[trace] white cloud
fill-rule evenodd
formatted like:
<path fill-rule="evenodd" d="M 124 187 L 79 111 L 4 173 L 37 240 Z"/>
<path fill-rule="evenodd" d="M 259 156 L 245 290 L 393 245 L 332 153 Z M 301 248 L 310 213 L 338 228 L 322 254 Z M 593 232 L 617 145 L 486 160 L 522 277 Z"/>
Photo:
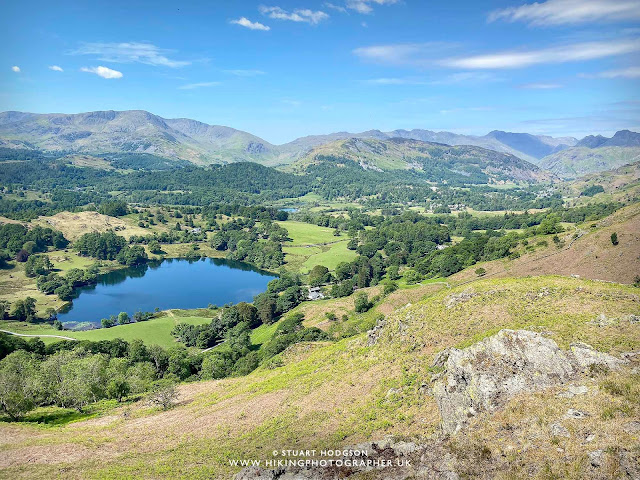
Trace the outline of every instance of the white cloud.
<path fill-rule="evenodd" d="M 636 0 L 549 0 L 545 2 L 528 4 L 493 11 L 488 18 L 489 22 L 503 19 L 510 22 L 522 21 L 535 26 L 543 26 L 582 23 L 604 21 L 631 21 L 640 19 L 640 2 Z"/>
<path fill-rule="evenodd" d="M 442 51 L 446 45 L 438 42 L 433 42 L 429 43 L 401 44 L 379 45 L 356 48 L 352 53 L 363 59 L 380 63 L 393 65 L 416 64 L 423 64 L 428 56 L 433 54 L 433 52 Z"/>
<path fill-rule="evenodd" d="M 302 104 L 302 102 L 298 100 L 292 99 L 282 99 L 282 103 L 283 103 L 294 108 L 300 107 Z"/>
<path fill-rule="evenodd" d="M 48 68 L 53 71 L 62 72 L 64 71 L 61 67 L 56 65 L 51 65 L 53 66 L 49 66 Z"/>
<path fill-rule="evenodd" d="M 618 78 L 632 78 L 630 79 L 640 78 L 640 67 L 630 67 L 628 68 L 612 70 L 605 71 L 594 74 L 581 74 L 582 77 L 587 78 L 607 78 L 611 79 Z"/>
<path fill-rule="evenodd" d="M 103 66 L 96 67 L 82 67 L 79 71 L 95 74 L 103 78 L 108 79 L 119 79 L 123 77 L 122 73 L 116 70 L 111 69 Z"/>
<path fill-rule="evenodd" d="M 12 66 L 11 69 L 13 72 L 20 73 L 21 71 L 20 67 L 16 66 Z"/>
<path fill-rule="evenodd" d="M 149 43 L 129 42 L 123 43 L 85 43 L 78 49 L 69 53 L 76 55 L 95 55 L 99 60 L 116 63 L 140 63 L 155 66 L 163 66 L 173 68 L 182 67 L 190 64 L 192 62 L 173 60 L 165 56 L 172 51 L 163 49 Z"/>
<path fill-rule="evenodd" d="M 536 89 L 540 90 L 555 89 L 562 88 L 563 86 L 564 85 L 553 83 L 526 83 L 528 84 L 523 84 L 519 86 L 519 88 L 526 89 Z"/>
<path fill-rule="evenodd" d="M 497 69 L 522 68 L 542 64 L 554 64 L 578 61 L 584 61 L 636 52 L 640 50 L 640 42 L 636 39 L 624 39 L 624 40 L 578 43 L 537 50 L 505 51 L 487 54 L 465 57 L 442 59 L 436 63 L 446 67 L 472 69 Z"/>
<path fill-rule="evenodd" d="M 472 71 L 470 72 L 460 72 L 449 75 L 444 78 L 430 82 L 434 85 L 448 85 L 469 82 L 477 83 L 482 82 L 495 82 L 504 81 L 504 78 L 495 75 L 495 74 L 488 72 L 482 72 Z"/>
<path fill-rule="evenodd" d="M 252 70 L 237 69 L 233 70 L 224 70 L 224 74 L 225 73 L 240 77 L 252 77 L 257 76 L 264 75 L 267 73 L 266 72 L 259 70 Z"/>
<path fill-rule="evenodd" d="M 383 5 L 389 5 L 399 3 L 399 0 L 347 0 L 346 3 L 347 8 L 363 14 L 368 14 L 372 13 L 373 9 L 372 4 Z"/>
<path fill-rule="evenodd" d="M 199 83 L 193 83 L 180 86 L 178 89 L 183 90 L 191 90 L 201 88 L 212 87 L 216 86 L 221 85 L 221 82 L 201 82 Z"/>
<path fill-rule="evenodd" d="M 259 7 L 259 11 L 270 18 L 274 19 L 291 21 L 296 22 L 303 22 L 315 25 L 329 18 L 328 14 L 322 11 L 313 11 L 309 9 L 296 9 L 291 12 L 289 12 L 277 6 L 269 7 L 263 5 Z"/>
<path fill-rule="evenodd" d="M 332 9 L 338 11 L 342 13 L 347 13 L 347 9 L 346 8 L 329 2 L 325 2 L 324 5 L 325 6 L 330 9 Z"/>
<path fill-rule="evenodd" d="M 254 30 L 269 31 L 270 27 L 263 24 L 259 22 L 253 22 L 245 17 L 238 18 L 240 19 L 230 21 L 231 24 L 236 24 L 249 29 Z"/>

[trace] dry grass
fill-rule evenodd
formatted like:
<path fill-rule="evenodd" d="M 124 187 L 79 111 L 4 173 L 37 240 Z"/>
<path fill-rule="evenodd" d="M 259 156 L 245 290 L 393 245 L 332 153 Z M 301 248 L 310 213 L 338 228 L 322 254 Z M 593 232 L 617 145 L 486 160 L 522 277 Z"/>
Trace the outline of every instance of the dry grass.
<path fill-rule="evenodd" d="M 512 277 L 553 274 L 570 275 L 579 275 L 583 277 L 630 284 L 640 272 L 640 204 L 635 204 L 624 208 L 612 215 L 598 222 L 589 222 L 582 226 L 588 233 L 575 241 L 569 248 L 557 249 L 549 237 L 545 238 L 550 246 L 523 255 L 515 260 L 498 260 L 474 266 L 451 277 L 452 282 L 471 280 L 476 277 L 474 270 L 480 266 L 486 269 L 487 276 Z M 569 245 L 572 239 L 573 230 L 559 236 Z M 610 237 L 613 232 L 617 233 L 619 241 L 617 246 L 612 245 Z M 591 229 L 592 223 L 598 226 Z"/>
<path fill-rule="evenodd" d="M 78 213 L 62 212 L 49 217 L 40 217 L 31 223 L 54 228 L 62 232 L 66 238 L 72 241 L 76 239 L 85 233 L 96 232 L 104 232 L 110 230 L 114 230 L 117 234 L 128 238 L 133 235 L 148 235 L 152 232 L 148 229 L 139 227 L 128 219 L 121 219 L 104 215 L 93 211 L 87 211 Z"/>

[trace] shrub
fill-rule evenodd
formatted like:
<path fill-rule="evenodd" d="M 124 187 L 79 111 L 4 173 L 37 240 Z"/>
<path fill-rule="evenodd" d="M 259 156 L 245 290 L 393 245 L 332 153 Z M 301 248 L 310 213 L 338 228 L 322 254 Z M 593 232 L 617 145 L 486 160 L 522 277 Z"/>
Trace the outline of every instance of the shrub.
<path fill-rule="evenodd" d="M 616 232 L 613 232 L 611 235 L 611 243 L 615 246 L 619 244 L 619 242 L 618 237 Z"/>
<path fill-rule="evenodd" d="M 368 311 L 372 306 L 370 302 L 366 293 L 364 292 L 360 292 L 355 295 L 354 303 L 355 311 L 358 313 L 362 313 Z"/>
<path fill-rule="evenodd" d="M 178 393 L 174 382 L 168 379 L 164 379 L 155 382 L 151 393 L 149 396 L 149 402 L 165 410 L 167 410 L 173 407 L 178 397 Z"/>
<path fill-rule="evenodd" d="M 475 272 L 477 276 L 484 276 L 486 273 L 486 269 L 482 267 L 481 267 L 477 269 L 476 268 Z"/>

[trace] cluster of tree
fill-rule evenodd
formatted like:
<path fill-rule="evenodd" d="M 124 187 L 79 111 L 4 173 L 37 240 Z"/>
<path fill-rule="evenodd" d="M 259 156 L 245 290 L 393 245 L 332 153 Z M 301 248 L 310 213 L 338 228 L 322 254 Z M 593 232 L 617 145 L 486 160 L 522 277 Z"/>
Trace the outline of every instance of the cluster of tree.
<path fill-rule="evenodd" d="M 238 218 L 222 225 L 219 232 L 214 235 L 210 243 L 213 248 L 223 251 L 229 251 L 228 259 L 248 262 L 260 268 L 275 269 L 281 266 L 284 262 L 284 256 L 281 243 L 288 238 L 288 231 L 269 219 L 258 222 L 250 218 Z"/>
<path fill-rule="evenodd" d="M 80 411 L 89 404 L 104 398 L 112 398 L 120 401 L 131 395 L 139 395 L 167 382 L 199 378 L 203 356 L 190 354 L 184 346 L 177 346 L 167 349 L 154 345 L 148 346 L 138 339 L 129 343 L 120 339 L 96 342 L 84 341 L 75 342 L 67 341 L 46 345 L 39 339 L 26 341 L 18 337 L 0 334 L 0 409 L 15 420 L 37 406 L 54 405 L 67 408 L 74 408 Z"/>
<path fill-rule="evenodd" d="M 165 164 L 162 171 L 149 171 L 141 170 L 125 173 L 115 170 L 82 169 L 69 164 L 67 159 L 56 159 L 44 156 L 23 161 L 0 164 L 0 177 L 11 178 L 16 184 L 44 192 L 65 191 L 67 198 L 67 209 L 92 202 L 101 203 L 109 199 L 113 190 L 122 191 L 129 202 L 171 205 L 204 205 L 221 203 L 255 205 L 284 198 L 297 197 L 313 192 L 329 200 L 340 198 L 352 201 L 360 201 L 373 208 L 402 204 L 425 204 L 436 201 L 443 205 L 461 203 L 481 209 L 536 208 L 561 204 L 559 195 L 539 195 L 524 188 L 507 191 L 495 189 L 484 190 L 476 185 L 488 182 L 488 178 L 476 163 L 491 167 L 493 159 L 453 156 L 443 153 L 441 158 L 423 157 L 411 159 L 421 164 L 422 169 L 385 172 L 362 169 L 357 163 L 336 157 L 327 157 L 306 167 L 303 175 L 295 175 L 248 162 L 203 168 L 181 164 L 171 168 L 171 161 Z M 27 210 L 50 208 L 57 209 L 58 205 L 48 205 L 44 203 L 30 205 Z M 447 186 L 434 192 L 429 182 L 436 181 Z M 7 210 L 24 208 L 24 206 L 6 205 Z"/>
<path fill-rule="evenodd" d="M 98 208 L 98 212 L 105 215 L 117 217 L 127 215 L 129 212 L 128 206 L 126 202 L 122 200 L 115 200 L 102 203 Z"/>
<path fill-rule="evenodd" d="M 592 197 L 599 193 L 603 193 L 605 191 L 603 186 L 601 185 L 595 184 L 586 188 L 581 192 L 581 196 L 585 196 Z"/>
<path fill-rule="evenodd" d="M 31 297 L 25 297 L 27 298 L 17 300 L 12 304 L 7 300 L 0 301 L 0 319 L 12 319 L 31 322 L 36 320 L 36 300 Z"/>
<path fill-rule="evenodd" d="M 294 314 L 280 322 L 272 338 L 256 350 L 251 343 L 250 336 L 251 329 L 248 323 L 242 322 L 231 328 L 227 331 L 225 344 L 213 350 L 204 357 L 202 364 L 201 376 L 205 379 L 217 379 L 232 376 L 246 375 L 263 363 L 268 361 L 291 345 L 299 342 L 327 340 L 329 335 L 315 327 L 305 328 L 302 323 L 304 319 L 303 314 Z"/>
<path fill-rule="evenodd" d="M 83 286 L 97 284 L 98 266 L 93 266 L 85 270 L 77 268 L 70 269 L 63 277 L 55 272 L 38 275 L 36 282 L 37 288 L 42 292 L 48 295 L 53 294 L 57 295 L 61 300 L 65 301 L 72 300 L 74 293 L 74 289 Z"/>
<path fill-rule="evenodd" d="M 123 325 L 145 321 L 146 321 L 154 317 L 155 313 L 153 312 L 143 312 L 139 311 L 134 313 L 133 317 L 130 317 L 127 312 L 120 312 L 117 316 L 113 315 L 108 318 L 101 319 L 101 324 L 102 328 L 110 328 L 119 325 Z"/>
<path fill-rule="evenodd" d="M 148 256 L 142 246 L 138 245 L 129 246 L 125 238 L 116 234 L 112 231 L 102 233 L 96 232 L 82 234 L 75 242 L 74 247 L 81 256 L 88 256 L 102 260 L 116 260 L 120 263 L 127 266 L 138 265 L 144 263 L 148 260 Z"/>
<path fill-rule="evenodd" d="M 31 254 L 46 251 L 49 246 L 53 247 L 57 249 L 65 248 L 69 243 L 65 238 L 62 233 L 47 227 L 35 226 L 29 229 L 20 224 L 8 224 L 0 225 L 0 250 L 5 252 L 3 258 L 15 258 L 19 261 L 25 262 Z"/>

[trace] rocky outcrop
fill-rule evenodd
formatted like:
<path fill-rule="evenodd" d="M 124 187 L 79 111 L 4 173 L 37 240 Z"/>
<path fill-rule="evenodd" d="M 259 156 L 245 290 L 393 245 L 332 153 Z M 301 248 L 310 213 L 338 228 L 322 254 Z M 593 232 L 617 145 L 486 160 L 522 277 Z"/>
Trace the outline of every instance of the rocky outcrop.
<path fill-rule="evenodd" d="M 569 352 L 560 349 L 554 341 L 534 332 L 522 330 L 502 330 L 497 334 L 462 350 L 451 349 L 437 356 L 435 367 L 443 367 L 444 371 L 435 377 L 434 394 L 441 414 L 443 431 L 447 433 L 454 433 L 460 430 L 469 419 L 481 413 L 494 411 L 504 405 L 508 399 L 518 394 L 537 391 L 569 382 L 577 378 L 579 374 L 595 365 L 612 369 L 619 368 L 625 361 L 597 351 L 585 344 L 573 344 Z"/>

